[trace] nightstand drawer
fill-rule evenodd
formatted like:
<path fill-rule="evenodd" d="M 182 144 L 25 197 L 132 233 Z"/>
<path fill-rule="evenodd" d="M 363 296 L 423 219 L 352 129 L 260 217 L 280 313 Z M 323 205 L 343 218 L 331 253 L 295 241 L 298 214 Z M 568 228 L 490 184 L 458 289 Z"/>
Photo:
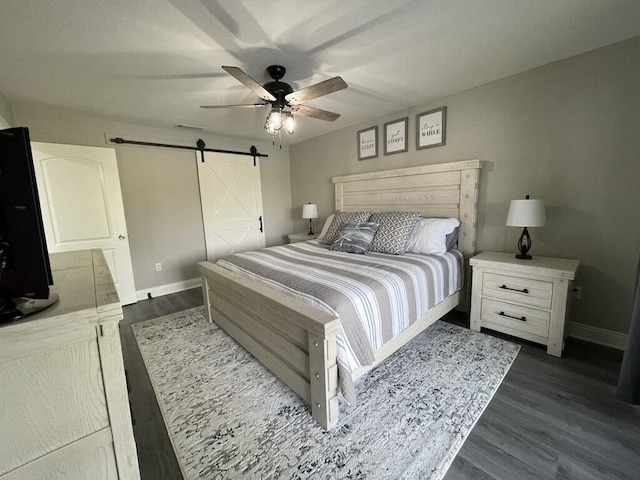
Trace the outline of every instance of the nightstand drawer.
<path fill-rule="evenodd" d="M 498 274 L 486 272 L 484 275 L 482 295 L 500 299 L 524 305 L 528 305 L 543 308 L 550 308 L 553 287 L 553 283 L 543 281 L 507 275 Z"/>
<path fill-rule="evenodd" d="M 492 329 L 491 324 L 507 327 L 511 329 L 547 338 L 548 336 L 550 313 L 548 312 L 509 303 L 483 298 L 481 302 L 481 317 L 482 325 Z"/>

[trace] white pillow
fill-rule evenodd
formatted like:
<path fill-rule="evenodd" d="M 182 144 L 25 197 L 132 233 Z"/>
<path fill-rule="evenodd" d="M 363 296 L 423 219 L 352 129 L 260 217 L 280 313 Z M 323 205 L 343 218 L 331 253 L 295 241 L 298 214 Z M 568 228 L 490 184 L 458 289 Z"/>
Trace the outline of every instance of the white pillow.
<path fill-rule="evenodd" d="M 429 254 L 444 254 L 447 250 L 447 241 L 446 236 L 454 231 L 460 224 L 459 220 L 455 218 L 420 218 L 416 224 L 407 241 L 406 248 L 406 252 Z"/>
<path fill-rule="evenodd" d="M 325 222 L 323 227 L 317 239 L 318 240 L 322 240 L 326 234 L 328 229 L 332 222 L 335 214 L 331 214 L 327 219 Z"/>

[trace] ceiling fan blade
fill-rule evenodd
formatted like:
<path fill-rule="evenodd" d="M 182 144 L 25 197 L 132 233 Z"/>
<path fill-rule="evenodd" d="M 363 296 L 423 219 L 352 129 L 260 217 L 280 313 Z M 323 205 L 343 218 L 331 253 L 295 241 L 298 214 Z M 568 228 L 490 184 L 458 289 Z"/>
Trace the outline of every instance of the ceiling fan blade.
<path fill-rule="evenodd" d="M 269 101 L 276 101 L 276 98 L 252 78 L 241 69 L 237 67 L 229 66 L 222 66 L 223 69 L 242 83 L 264 100 Z"/>
<path fill-rule="evenodd" d="M 210 109 L 233 108 L 255 108 L 265 106 L 270 104 L 268 103 L 255 103 L 253 104 L 243 104 L 221 105 L 208 105 L 200 106 L 200 108 L 206 109 Z"/>
<path fill-rule="evenodd" d="M 316 108 L 302 105 L 291 106 L 291 110 L 293 114 L 306 116 L 318 119 L 332 122 L 339 118 L 340 114 Z"/>
<path fill-rule="evenodd" d="M 316 98 L 344 89 L 348 87 L 346 83 L 342 78 L 338 76 L 323 81 L 310 86 L 291 93 L 285 96 L 285 100 L 291 105 L 296 105 L 304 101 Z"/>

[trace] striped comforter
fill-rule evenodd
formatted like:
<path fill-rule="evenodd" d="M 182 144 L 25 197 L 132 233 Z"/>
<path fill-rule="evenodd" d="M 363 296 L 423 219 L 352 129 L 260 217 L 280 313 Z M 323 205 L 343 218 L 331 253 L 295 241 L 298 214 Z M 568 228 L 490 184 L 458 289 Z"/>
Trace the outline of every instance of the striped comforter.
<path fill-rule="evenodd" d="M 372 253 L 360 255 L 331 251 L 316 241 L 307 241 L 292 244 L 239 253 L 218 260 L 218 265 L 241 275 L 261 281 L 284 293 L 339 317 L 341 321 L 341 331 L 337 337 L 337 352 L 339 372 L 351 372 L 359 367 L 373 364 L 375 351 L 422 316 L 431 308 L 462 287 L 462 254 L 454 250 L 442 255 L 405 254 L 400 256 Z M 345 384 L 345 375 L 341 375 L 341 385 L 344 396 L 352 404 L 355 400 L 355 391 L 352 384 Z"/>

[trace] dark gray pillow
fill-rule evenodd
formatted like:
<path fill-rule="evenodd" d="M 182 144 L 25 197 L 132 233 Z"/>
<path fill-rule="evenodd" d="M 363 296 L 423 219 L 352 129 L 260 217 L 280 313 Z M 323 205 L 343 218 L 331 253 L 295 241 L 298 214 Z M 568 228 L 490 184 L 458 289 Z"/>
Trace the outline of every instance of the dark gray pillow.
<path fill-rule="evenodd" d="M 344 224 L 338 234 L 336 239 L 331 245 L 330 250 L 335 251 L 339 251 L 349 253 L 363 254 L 369 251 L 379 226 L 378 224 L 369 222 L 356 223 L 354 222 L 349 222 Z"/>
<path fill-rule="evenodd" d="M 371 251 L 375 252 L 398 255 L 404 254 L 407 240 L 408 237 L 419 218 L 421 214 L 418 212 L 373 212 L 369 218 L 369 221 L 380 225 L 371 247 Z"/>
<path fill-rule="evenodd" d="M 372 212 L 343 212 L 338 210 L 335 213 L 333 220 L 324 237 L 319 242 L 324 245 L 332 245 L 344 223 L 351 222 L 358 223 L 367 222 Z"/>
<path fill-rule="evenodd" d="M 447 251 L 448 251 L 456 248 L 457 246 L 459 231 L 459 227 L 455 227 L 455 228 L 452 233 L 446 235 L 446 242 L 445 240 Z"/>

